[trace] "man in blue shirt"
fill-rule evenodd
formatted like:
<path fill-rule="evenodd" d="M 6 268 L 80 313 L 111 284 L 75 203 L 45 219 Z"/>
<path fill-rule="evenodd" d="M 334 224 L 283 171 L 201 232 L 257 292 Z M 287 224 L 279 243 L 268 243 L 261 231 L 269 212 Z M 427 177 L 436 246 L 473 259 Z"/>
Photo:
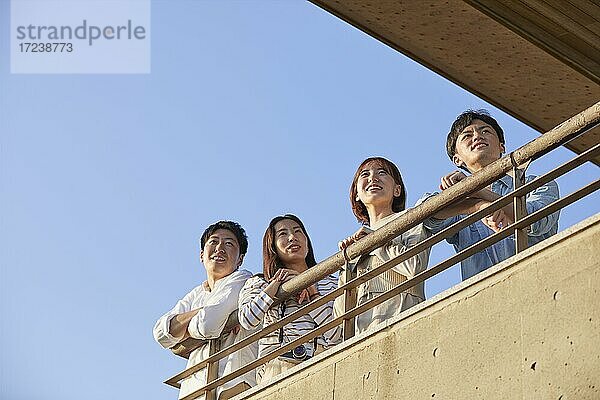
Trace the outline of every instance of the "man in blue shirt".
<path fill-rule="evenodd" d="M 473 174 L 500 158 L 505 151 L 504 132 L 495 119 L 484 110 L 468 110 L 457 116 L 447 137 L 446 149 L 449 157 L 456 166 Z M 495 200 L 513 191 L 513 179 L 505 175 L 486 188 L 482 189 L 460 202 L 443 210 L 423 223 L 433 234 L 438 232 L 470 214 L 488 205 Z M 447 239 L 458 252 L 480 241 L 514 222 L 513 204 L 511 203 L 503 208 L 467 227 Z M 511 235 L 461 262 L 462 279 L 465 280 L 515 254 L 515 237 Z M 526 199 L 526 213 L 530 214 L 559 199 L 559 191 L 557 183 L 552 181 L 527 194 Z M 558 211 L 530 225 L 528 235 L 528 244 L 533 245 L 556 233 L 558 228 L 559 211 Z M 460 171 L 455 171 L 441 178 L 440 189 L 444 190 L 464 179 L 466 175 Z M 526 182 L 533 180 L 536 176 L 526 176 Z"/>

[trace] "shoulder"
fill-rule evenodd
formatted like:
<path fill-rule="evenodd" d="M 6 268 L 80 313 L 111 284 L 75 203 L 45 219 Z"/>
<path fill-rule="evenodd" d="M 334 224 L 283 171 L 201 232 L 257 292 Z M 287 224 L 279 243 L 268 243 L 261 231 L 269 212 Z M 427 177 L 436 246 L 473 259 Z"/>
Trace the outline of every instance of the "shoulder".
<path fill-rule="evenodd" d="M 186 296 L 187 297 L 191 296 L 192 297 L 196 297 L 203 294 L 203 293 L 207 292 L 206 287 L 205 289 L 206 280 L 199 285 L 193 288 Z"/>
<path fill-rule="evenodd" d="M 525 179 L 526 183 L 528 183 L 539 177 L 536 175 L 527 175 Z M 540 187 L 549 186 L 558 186 L 556 181 L 554 180 L 552 180 L 543 185 Z"/>
<path fill-rule="evenodd" d="M 239 269 L 232 274 L 232 276 L 235 275 L 236 277 L 247 278 L 245 279 L 251 278 L 253 274 L 249 271 L 244 269 Z"/>
<path fill-rule="evenodd" d="M 252 273 L 246 270 L 237 270 L 232 273 L 223 279 L 224 284 L 236 284 L 240 282 L 244 282 L 247 280 L 252 277 Z"/>
<path fill-rule="evenodd" d="M 267 286 L 268 283 L 263 279 L 262 274 L 260 275 L 252 276 L 248 279 L 246 281 L 244 285 L 244 289 L 249 290 L 247 289 L 260 288 Z"/>
<path fill-rule="evenodd" d="M 181 297 L 181 301 L 193 303 L 194 302 L 210 293 L 206 290 L 204 286 L 204 282 L 190 290 L 182 299 Z"/>
<path fill-rule="evenodd" d="M 424 203 L 426 201 L 438 195 L 440 193 L 438 192 L 426 192 L 416 201 L 414 206 L 412 208 L 417 207 Z"/>
<path fill-rule="evenodd" d="M 213 291 L 230 290 L 239 291 L 245 283 L 252 275 L 249 271 L 243 270 L 237 270 L 229 275 L 223 278 L 218 280 L 215 284 Z"/>
<path fill-rule="evenodd" d="M 425 236 L 425 232 L 424 228 L 423 223 L 419 223 L 419 224 L 409 229 L 401 234 L 398 238 L 405 239 L 416 237 L 421 237 Z M 406 212 L 412 208 L 408 208 L 395 214 L 397 218 L 406 213 Z M 421 199 L 415 204 L 415 208 L 416 207 L 426 200 Z"/>
<path fill-rule="evenodd" d="M 548 192 L 553 195 L 558 195 L 559 188 L 557 183 L 554 179 L 542 185 L 536 189 L 534 189 L 532 193 L 540 194 L 546 192 Z M 539 176 L 533 175 L 527 175 L 525 180 L 527 184 L 528 183 L 532 181 L 538 177 Z"/>
<path fill-rule="evenodd" d="M 526 175 L 526 179 L 525 177 L 526 182 L 529 182 L 537 178 L 539 176 L 535 175 Z"/>

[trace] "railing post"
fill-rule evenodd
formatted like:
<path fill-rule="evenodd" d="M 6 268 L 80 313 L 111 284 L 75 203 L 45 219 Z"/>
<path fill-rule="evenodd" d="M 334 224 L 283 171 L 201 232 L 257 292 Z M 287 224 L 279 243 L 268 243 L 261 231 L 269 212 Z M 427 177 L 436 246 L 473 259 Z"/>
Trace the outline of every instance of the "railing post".
<path fill-rule="evenodd" d="M 351 289 L 344 289 L 343 306 L 343 313 L 345 314 L 356 306 L 357 296 L 357 292 L 355 288 Z M 343 328 L 343 337 L 344 341 L 350 339 L 355 335 L 355 317 L 350 317 L 352 318 L 344 319 Z M 346 265 L 346 266 L 341 273 L 344 273 L 343 280 L 344 285 L 347 281 L 348 282 L 356 277 L 356 272 L 353 271 Z"/>
<path fill-rule="evenodd" d="M 207 383 L 215 380 L 218 378 L 219 364 L 219 360 L 208 363 L 206 377 L 207 375 Z M 211 356 L 219 351 L 221 342 L 220 339 L 211 339 L 209 342 L 209 356 Z M 217 400 L 217 392 L 216 388 L 205 391 L 205 400 Z"/>
<path fill-rule="evenodd" d="M 340 286 L 354 279 L 357 275 L 349 269 L 350 260 L 370 252 L 455 201 L 457 197 L 467 196 L 487 186 L 507 174 L 513 178 L 514 191 L 519 190 L 519 196 L 506 196 L 493 202 L 489 207 L 478 211 L 400 254 L 382 265 L 383 272 L 426 249 L 486 216 L 489 208 L 493 212 L 502 208 L 513 202 L 515 224 L 521 223 L 514 233 L 517 252 L 522 251 L 528 246 L 528 233 L 531 224 L 600 189 L 599 179 L 527 216 L 526 199 L 528 193 L 586 162 L 597 158 L 600 151 L 600 145 L 596 145 L 577 157 L 533 181 L 526 184 L 525 173 L 530 161 L 570 139 L 600 124 L 600 102 L 594 106 L 592 117 L 588 115 L 589 109 L 557 127 L 543 136 L 525 145 L 508 156 L 504 157 L 427 202 L 409 211 L 404 215 L 350 246 L 350 256 L 344 251 L 331 256 L 298 276 L 280 286 L 277 298 L 283 299 L 337 271 L 345 264 L 340 277 Z M 366 271 L 364 278 L 352 283 L 353 289 L 339 288 L 306 306 L 311 311 L 335 298 L 336 314 L 343 308 L 343 314 L 351 312 L 358 315 L 375 306 L 443 271 L 498 241 L 503 240 L 513 234 L 511 230 L 498 232 L 467 248 L 452 257 L 429 268 L 410 279 L 410 286 L 404 283 L 358 307 L 356 286 L 367 280 L 377 276 L 376 270 Z M 207 400 L 215 399 L 216 387 L 238 377 L 278 355 L 274 352 L 246 365 L 238 370 L 218 379 L 219 362 L 206 359 L 164 382 L 172 387 L 180 387 L 178 382 L 203 369 L 207 369 L 207 384 L 184 397 L 190 399 L 205 394 Z M 314 337 L 342 323 L 344 328 L 344 340 L 354 337 L 355 317 L 336 315 L 335 319 L 315 330 Z M 214 357 L 218 360 L 278 329 L 281 322 L 276 322 L 271 329 L 267 326 L 238 343 L 228 347 Z M 217 340 L 209 340 L 209 358 L 218 353 L 221 343 Z M 174 353 L 185 357 L 196 348 L 181 346 L 173 349 Z M 301 309 L 284 318 L 286 324 L 306 313 L 307 309 Z M 304 340 L 304 336 L 291 343 L 282 352 L 289 350 Z M 237 312 L 233 311 L 227 323 L 237 320 Z M 197 346 L 208 342 L 197 340 L 193 345 Z"/>
<path fill-rule="evenodd" d="M 522 196 L 515 196 L 513 202 L 514 221 L 517 222 L 527 216 L 526 201 L 526 194 Z M 526 170 L 530 163 L 528 162 L 520 168 L 514 164 L 511 173 L 513 180 L 513 189 L 516 190 L 525 184 Z M 520 253 L 528 247 L 528 235 L 529 227 L 525 227 L 520 229 L 515 229 L 515 252 Z"/>

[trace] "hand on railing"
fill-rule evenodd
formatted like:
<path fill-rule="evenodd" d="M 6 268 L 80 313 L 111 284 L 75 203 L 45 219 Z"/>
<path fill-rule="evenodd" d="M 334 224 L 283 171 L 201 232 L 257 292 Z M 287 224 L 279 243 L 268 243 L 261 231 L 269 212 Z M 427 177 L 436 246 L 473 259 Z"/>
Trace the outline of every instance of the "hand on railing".
<path fill-rule="evenodd" d="M 440 190 L 444 191 L 445 190 L 467 178 L 467 176 L 461 171 L 456 170 L 446 175 L 441 178 L 441 182 L 439 186 Z M 483 200 L 487 200 L 488 204 L 500 197 L 486 188 L 483 188 L 479 190 L 472 193 L 467 197 L 474 198 L 479 198 Z"/>
<path fill-rule="evenodd" d="M 320 295 L 320 293 L 316 287 L 315 284 L 313 284 L 299 292 L 297 296 L 297 300 L 300 305 L 304 302 L 308 302 L 307 303 L 314 299 L 315 297 Z"/>
<path fill-rule="evenodd" d="M 510 204 L 504 209 L 500 209 L 481 219 L 482 223 L 489 227 L 493 232 L 498 232 L 514 222 L 514 218 L 510 210 Z M 475 210 L 477 211 L 486 207 L 500 196 L 492 194 L 488 189 L 484 188 L 468 196 L 475 199 L 479 198 L 483 199 L 475 205 Z M 456 170 L 442 177 L 441 180 L 440 189 L 443 191 L 463 180 L 468 177 L 463 172 Z"/>
<path fill-rule="evenodd" d="M 343 240 L 338 243 L 338 247 L 340 251 L 345 249 L 346 248 L 350 245 L 356 242 L 367 235 L 373 232 L 370 228 L 363 226 L 360 228 L 352 235 Z"/>
<path fill-rule="evenodd" d="M 269 295 L 271 298 L 275 298 L 278 290 L 281 284 L 290 280 L 300 274 L 296 271 L 291 269 L 280 268 L 270 280 L 269 285 L 265 289 L 265 293 Z M 319 292 L 314 284 L 304 289 L 297 294 L 297 300 L 299 304 L 310 301 L 314 296 L 319 295 Z"/>
<path fill-rule="evenodd" d="M 492 231 L 497 232 L 505 228 L 514 222 L 512 218 L 511 218 L 505 213 L 503 209 L 500 209 L 481 219 L 482 223 L 489 227 Z M 481 201 L 478 206 L 479 211 L 491 204 L 491 202 L 485 201 Z"/>
<path fill-rule="evenodd" d="M 276 294 L 281 284 L 289 280 L 293 276 L 297 275 L 296 271 L 288 269 L 282 268 L 277 270 L 275 274 L 270 278 L 268 286 L 263 291 L 272 298 L 276 298 Z"/>
<path fill-rule="evenodd" d="M 442 191 L 447 189 L 457 183 L 461 181 L 467 177 L 463 172 L 456 170 L 446 175 L 441 178 L 441 182 L 439 187 Z"/>

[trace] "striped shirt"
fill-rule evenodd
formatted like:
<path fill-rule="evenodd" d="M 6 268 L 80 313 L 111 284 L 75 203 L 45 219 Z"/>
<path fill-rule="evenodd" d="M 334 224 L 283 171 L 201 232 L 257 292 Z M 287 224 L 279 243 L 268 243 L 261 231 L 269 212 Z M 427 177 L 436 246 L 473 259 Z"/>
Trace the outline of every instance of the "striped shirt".
<path fill-rule="evenodd" d="M 295 312 L 303 306 L 298 304 L 296 296 L 291 297 L 283 303 L 273 307 L 274 300 L 264 291 L 268 284 L 261 276 L 255 276 L 246 282 L 239 295 L 238 318 L 241 326 L 245 329 L 255 329 L 260 326 L 265 327 L 278 321 L 282 318 Z M 331 320 L 333 312 L 333 301 L 330 301 L 314 310 L 313 310 L 284 326 L 283 331 L 283 343 L 289 343 Z M 259 340 L 259 358 L 273 351 L 281 346 L 280 339 L 280 330 L 276 330 Z M 317 337 L 317 343 L 327 348 L 339 343 L 341 339 L 341 327 L 337 326 Z M 337 279 L 333 274 L 316 283 L 316 286 L 320 294 L 325 294 L 337 288 Z M 310 341 L 304 344 L 309 355 L 314 354 L 314 340 Z"/>

